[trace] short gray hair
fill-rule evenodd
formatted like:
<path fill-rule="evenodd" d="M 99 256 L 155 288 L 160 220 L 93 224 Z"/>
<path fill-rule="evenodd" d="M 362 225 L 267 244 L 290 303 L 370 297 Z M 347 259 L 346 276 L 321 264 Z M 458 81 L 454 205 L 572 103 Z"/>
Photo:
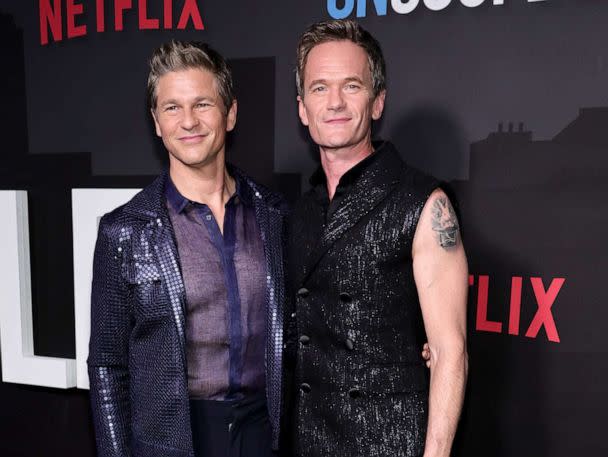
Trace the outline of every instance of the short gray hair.
<path fill-rule="evenodd" d="M 366 30 L 353 20 L 331 20 L 312 24 L 301 36 L 297 48 L 296 81 L 297 89 L 300 96 L 304 95 L 304 71 L 310 51 L 316 46 L 327 42 L 347 40 L 361 47 L 367 53 L 370 68 L 374 97 L 386 88 L 386 65 L 379 42 Z"/>

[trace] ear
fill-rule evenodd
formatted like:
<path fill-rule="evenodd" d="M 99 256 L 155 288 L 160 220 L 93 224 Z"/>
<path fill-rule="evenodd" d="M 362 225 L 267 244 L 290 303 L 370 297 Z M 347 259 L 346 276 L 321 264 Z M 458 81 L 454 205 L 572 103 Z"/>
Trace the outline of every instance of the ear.
<path fill-rule="evenodd" d="M 307 115 L 306 108 L 302 97 L 298 95 L 297 98 L 298 104 L 298 108 L 299 116 L 301 121 L 304 126 L 308 126 L 309 125 L 309 121 Z"/>
<path fill-rule="evenodd" d="M 236 124 L 237 116 L 237 108 L 238 108 L 236 99 L 234 99 L 229 109 L 227 114 L 226 131 L 228 132 L 233 130 Z"/>
<path fill-rule="evenodd" d="M 385 102 L 386 90 L 382 90 L 375 98 L 373 102 L 372 111 L 372 120 L 379 120 L 382 115 L 383 111 Z"/>
<path fill-rule="evenodd" d="M 159 123 L 158 123 L 154 108 L 151 108 L 150 111 L 154 121 L 155 126 L 155 130 L 158 137 L 162 137 L 162 135 Z"/>

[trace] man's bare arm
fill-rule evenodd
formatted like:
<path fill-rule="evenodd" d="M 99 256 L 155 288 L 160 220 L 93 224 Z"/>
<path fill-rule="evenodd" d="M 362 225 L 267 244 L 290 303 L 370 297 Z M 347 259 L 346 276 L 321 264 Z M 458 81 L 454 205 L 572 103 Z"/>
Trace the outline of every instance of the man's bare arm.
<path fill-rule="evenodd" d="M 449 457 L 462 406 L 467 376 L 468 362 L 466 347 L 466 306 L 468 287 L 468 269 L 457 218 L 449 200 L 443 191 L 437 189 L 429 198 L 422 212 L 414 239 L 412 252 L 414 276 L 418 292 L 431 355 L 430 365 L 431 377 L 429 400 L 429 416 L 424 457 L 438 456 Z"/>

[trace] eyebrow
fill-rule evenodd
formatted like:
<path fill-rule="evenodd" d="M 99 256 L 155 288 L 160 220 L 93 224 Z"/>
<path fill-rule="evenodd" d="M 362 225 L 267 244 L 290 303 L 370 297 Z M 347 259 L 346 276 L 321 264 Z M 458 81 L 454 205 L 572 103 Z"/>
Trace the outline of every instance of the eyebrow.
<path fill-rule="evenodd" d="M 341 81 L 346 83 L 351 82 L 357 82 L 363 85 L 364 83 L 362 79 L 360 77 L 356 76 L 351 76 L 346 78 L 345 78 Z M 308 86 L 309 88 L 315 85 L 320 84 L 327 84 L 327 80 L 325 79 L 317 79 L 312 81 L 311 81 Z"/>
<path fill-rule="evenodd" d="M 210 101 L 214 103 L 216 101 L 213 97 L 209 96 L 199 96 L 199 97 L 194 98 L 193 103 L 197 103 L 203 101 Z M 174 105 L 179 105 L 180 103 L 178 100 L 174 99 L 167 99 L 158 104 L 159 106 Z"/>
<path fill-rule="evenodd" d="M 345 78 L 344 82 L 357 82 L 363 85 L 364 83 L 364 82 L 361 78 L 356 76 L 352 76 L 352 77 Z"/>

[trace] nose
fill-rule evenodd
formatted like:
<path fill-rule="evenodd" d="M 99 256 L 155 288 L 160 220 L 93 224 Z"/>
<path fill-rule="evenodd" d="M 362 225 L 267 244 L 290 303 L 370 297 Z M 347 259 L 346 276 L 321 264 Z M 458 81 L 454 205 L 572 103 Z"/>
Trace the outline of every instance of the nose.
<path fill-rule="evenodd" d="M 197 126 L 198 126 L 199 122 L 199 121 L 197 117 L 192 109 L 185 109 L 184 112 L 181 124 L 182 128 L 186 130 L 191 130 Z"/>
<path fill-rule="evenodd" d="M 330 110 L 338 111 L 342 110 L 345 106 L 343 94 L 341 88 L 330 88 L 328 96 L 328 104 L 327 108 Z"/>

